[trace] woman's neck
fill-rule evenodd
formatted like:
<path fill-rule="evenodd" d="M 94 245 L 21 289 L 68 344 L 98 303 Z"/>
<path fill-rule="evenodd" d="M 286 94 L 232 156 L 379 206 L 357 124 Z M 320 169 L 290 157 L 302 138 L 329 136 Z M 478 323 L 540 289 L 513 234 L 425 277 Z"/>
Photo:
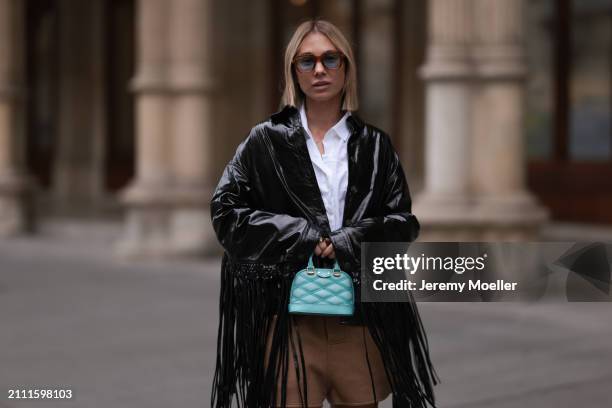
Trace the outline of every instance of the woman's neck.
<path fill-rule="evenodd" d="M 339 121 L 342 113 L 340 109 L 341 98 L 335 98 L 328 101 L 314 101 L 308 98 L 305 103 L 306 112 L 309 128 L 314 132 L 324 134 Z"/>

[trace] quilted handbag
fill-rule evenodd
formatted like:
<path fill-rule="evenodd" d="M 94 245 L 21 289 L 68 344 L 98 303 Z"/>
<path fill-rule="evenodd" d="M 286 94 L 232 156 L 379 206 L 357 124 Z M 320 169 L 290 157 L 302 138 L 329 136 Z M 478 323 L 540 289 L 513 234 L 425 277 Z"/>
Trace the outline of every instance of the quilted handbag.
<path fill-rule="evenodd" d="M 289 308 L 290 313 L 298 314 L 348 316 L 352 315 L 354 310 L 354 291 L 351 277 L 345 272 L 341 270 L 336 259 L 333 269 L 315 268 L 313 262 L 313 256 L 311 255 L 306 268 L 299 271 L 294 278 L 291 286 Z"/>

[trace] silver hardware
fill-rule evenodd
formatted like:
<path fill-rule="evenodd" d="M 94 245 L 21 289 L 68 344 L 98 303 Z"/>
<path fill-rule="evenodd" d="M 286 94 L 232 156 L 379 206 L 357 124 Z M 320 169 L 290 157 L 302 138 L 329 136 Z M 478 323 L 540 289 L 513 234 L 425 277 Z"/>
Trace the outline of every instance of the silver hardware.
<path fill-rule="evenodd" d="M 333 275 L 335 277 L 339 277 L 342 275 L 338 272 L 334 272 Z"/>
<path fill-rule="evenodd" d="M 307 274 L 312 276 L 312 275 L 316 274 L 315 273 L 314 269 L 308 269 L 307 272 Z"/>

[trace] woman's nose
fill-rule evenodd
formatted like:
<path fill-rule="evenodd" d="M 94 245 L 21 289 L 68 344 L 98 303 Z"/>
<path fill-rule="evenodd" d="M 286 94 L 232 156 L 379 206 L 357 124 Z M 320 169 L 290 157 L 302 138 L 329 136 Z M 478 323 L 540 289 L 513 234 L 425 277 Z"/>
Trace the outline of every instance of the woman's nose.
<path fill-rule="evenodd" d="M 315 73 L 321 73 L 325 72 L 325 68 L 322 62 L 321 61 L 317 61 L 315 65 Z"/>

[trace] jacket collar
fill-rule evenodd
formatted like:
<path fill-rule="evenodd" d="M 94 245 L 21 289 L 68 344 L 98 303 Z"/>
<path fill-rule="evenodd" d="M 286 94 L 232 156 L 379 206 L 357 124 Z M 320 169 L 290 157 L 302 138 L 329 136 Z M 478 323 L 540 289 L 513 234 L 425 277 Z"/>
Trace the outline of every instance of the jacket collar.
<path fill-rule="evenodd" d="M 295 106 L 285 105 L 283 109 L 271 115 L 271 120 L 273 124 L 283 124 L 294 129 L 298 129 L 301 125 L 300 111 Z M 351 134 L 360 131 L 366 124 L 353 112 L 347 117 L 347 125 L 351 133 Z"/>

